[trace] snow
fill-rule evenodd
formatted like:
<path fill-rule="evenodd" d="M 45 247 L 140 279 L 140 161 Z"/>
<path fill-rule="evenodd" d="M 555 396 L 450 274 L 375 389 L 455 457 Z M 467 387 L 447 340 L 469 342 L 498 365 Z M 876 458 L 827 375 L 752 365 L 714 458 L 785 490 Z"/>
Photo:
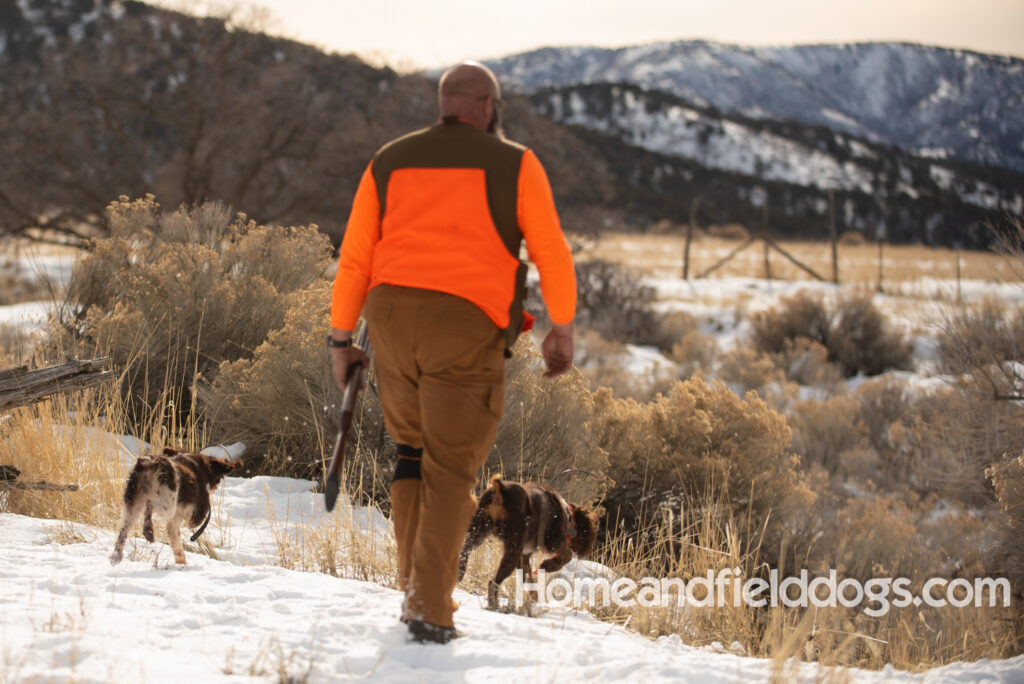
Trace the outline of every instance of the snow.
<path fill-rule="evenodd" d="M 42 325 L 53 308 L 52 302 L 27 302 L 14 305 L 0 307 L 0 326 L 4 324 L 29 328 L 36 328 Z"/>
<path fill-rule="evenodd" d="M 231 529 L 207 530 L 207 539 L 231 538 L 235 551 L 217 548 L 218 559 L 187 552 L 188 567 L 174 566 L 165 547 L 132 538 L 126 560 L 112 568 L 107 558 L 113 543 L 113 530 L 0 513 L 0 532 L 6 548 L 0 560 L 0 664 L 5 681 L 112 682 L 183 682 L 331 681 L 361 678 L 392 682 L 455 681 L 736 682 L 767 681 L 772 675 L 772 661 L 734 655 L 718 644 L 705 648 L 688 647 L 675 635 L 652 640 L 572 609 L 549 609 L 532 618 L 486 611 L 483 598 L 457 590 L 457 623 L 464 636 L 444 646 L 411 644 L 398 618 L 402 594 L 375 583 L 277 567 L 262 557 L 267 540 L 234 530 L 243 518 L 252 531 L 276 524 L 264 511 L 270 506 L 292 526 L 324 515 L 321 495 L 311 493 L 306 483 L 275 478 L 225 479 L 217 506 L 231 510 Z M 844 672 L 852 682 L 934 682 L 1013 681 L 1024 677 L 1024 656 L 1004 661 L 955 664 L 916 676 L 894 670 Z M 828 671 L 814 664 L 791 664 L 790 681 L 819 681 Z M 344 506 L 350 515 L 360 516 L 359 510 Z M 222 519 L 215 512 L 211 528 Z"/>
<path fill-rule="evenodd" d="M 654 107 L 643 92 L 613 88 L 614 99 L 611 112 L 599 115 L 589 111 L 588 104 L 577 91 L 570 91 L 568 111 L 562 107 L 560 94 L 553 94 L 549 100 L 549 114 L 567 124 L 578 125 L 620 136 L 628 142 L 653 151 L 694 160 L 707 167 L 801 185 L 829 189 L 852 190 L 867 193 L 872 191 L 873 175 L 870 170 L 851 162 L 840 163 L 831 155 L 789 139 L 751 128 L 747 125 L 727 120 L 719 121 L 682 105 Z M 869 149 L 861 145 L 856 151 L 861 157 L 874 158 Z"/>

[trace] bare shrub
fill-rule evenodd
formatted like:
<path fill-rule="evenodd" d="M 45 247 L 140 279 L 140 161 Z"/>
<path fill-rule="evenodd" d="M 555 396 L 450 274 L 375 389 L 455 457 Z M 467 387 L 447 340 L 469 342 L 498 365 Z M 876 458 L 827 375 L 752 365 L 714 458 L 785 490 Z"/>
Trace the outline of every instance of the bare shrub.
<path fill-rule="evenodd" d="M 785 349 L 786 342 L 802 338 L 823 344 L 827 342 L 831 325 L 829 316 L 821 296 L 802 290 L 788 297 L 782 298 L 777 307 L 762 311 L 755 312 L 749 316 L 751 327 L 751 339 L 756 349 L 769 353 L 779 353 Z"/>
<path fill-rule="evenodd" d="M 594 330 L 608 340 L 649 344 L 655 339 L 658 327 L 657 316 L 652 307 L 656 298 L 655 289 L 643 284 L 640 277 L 615 263 L 600 259 L 578 260 L 575 264 L 578 292 L 576 326 Z M 539 301 L 539 292 L 534 284 L 530 297 L 535 301 Z M 548 324 L 546 314 L 541 312 L 541 325 Z"/>
<path fill-rule="evenodd" d="M 727 503 L 739 521 L 739 529 L 758 530 L 767 548 L 778 549 L 782 538 L 800 526 L 795 521 L 814 497 L 798 467 L 799 459 L 789 451 L 790 431 L 783 418 L 752 393 L 742 399 L 719 382 L 708 383 L 698 378 L 677 382 L 670 393 L 643 404 L 629 399 L 614 399 L 607 390 L 595 393 L 597 417 L 591 430 L 599 444 L 610 454 L 610 474 L 615 483 L 606 500 L 610 522 L 617 520 L 628 530 L 636 531 L 651 523 L 665 506 L 676 510 L 698 500 L 708 491 Z M 686 515 L 695 521 L 708 512 L 689 510 Z"/>
<path fill-rule="evenodd" d="M 1024 360 L 1024 309 L 1009 306 L 997 300 L 986 298 L 971 305 L 947 311 L 938 324 L 937 342 L 941 371 L 954 374 L 971 373 L 985 381 L 994 396 L 1016 396 L 1020 394 L 1020 369 L 1013 363 Z"/>
<path fill-rule="evenodd" d="M 866 431 L 859 417 L 858 404 L 854 398 L 838 396 L 822 401 L 806 401 L 796 404 L 788 421 L 793 432 L 792 444 L 794 451 L 803 456 L 808 463 L 818 464 L 832 474 L 838 472 L 845 456 L 850 459 L 848 452 L 864 450 L 867 446 Z"/>
<path fill-rule="evenodd" d="M 330 361 L 323 344 L 324 332 L 329 326 L 331 284 L 325 280 L 311 287 L 289 295 L 284 325 L 271 333 L 249 358 L 222 362 L 212 382 L 199 384 L 198 395 L 209 421 L 212 437 L 219 442 L 242 441 L 247 445 L 250 463 L 256 472 L 312 478 L 320 474 L 332 448 L 340 414 L 341 394 L 333 378 Z M 355 455 L 347 470 L 355 480 L 357 469 L 365 479 L 367 473 L 380 473 L 390 461 L 379 401 L 371 388 L 364 392 L 355 419 L 352 442 L 355 446 Z M 381 482 L 376 482 L 373 487 L 382 489 Z"/>
<path fill-rule="evenodd" d="M 903 336 L 890 327 L 881 313 L 873 304 L 873 295 L 863 292 L 854 292 L 841 297 L 834 309 L 825 344 L 829 351 L 830 359 L 836 362 L 847 377 L 858 374 L 875 375 L 889 369 L 910 369 L 912 359 L 912 346 Z"/>
<path fill-rule="evenodd" d="M 657 347 L 679 366 L 680 377 L 687 377 L 700 370 L 710 369 L 717 354 L 717 343 L 713 337 L 702 332 L 697 319 L 686 311 L 672 311 L 662 315 L 657 319 L 655 331 L 649 343 Z"/>
<path fill-rule="evenodd" d="M 240 216 L 233 219 L 228 209 L 216 204 L 163 213 L 152 196 L 135 201 L 123 197 L 109 206 L 107 217 L 112 237 L 91 242 L 89 253 L 74 266 L 67 297 L 60 313 L 55 344 L 62 350 L 108 354 L 116 367 L 127 369 L 122 389 L 139 417 L 154 408 L 164 395 L 171 396 L 179 416 L 191 410 L 191 394 L 197 376 L 211 376 L 220 362 L 248 357 L 284 319 L 289 294 L 315 283 L 329 264 L 330 244 L 315 228 L 285 228 L 260 226 Z"/>
<path fill-rule="evenodd" d="M 776 365 L 774 359 L 768 354 L 746 346 L 734 348 L 722 354 L 719 359 L 717 371 L 718 376 L 740 393 L 751 391 L 758 391 L 772 383 L 780 383 L 784 381 L 784 374 Z"/>
<path fill-rule="evenodd" d="M 890 327 L 874 305 L 870 294 L 857 292 L 847 294 L 839 298 L 832 311 L 828 311 L 821 296 L 802 291 L 780 301 L 776 308 L 751 314 L 752 340 L 756 348 L 769 353 L 784 353 L 787 346 L 802 338 L 823 345 L 828 351 L 828 360 L 837 364 L 844 376 L 849 377 L 860 373 L 874 375 L 891 368 L 909 368 L 912 357 L 912 348 L 908 341 Z"/>
<path fill-rule="evenodd" d="M 846 246 L 862 246 L 868 244 L 868 241 L 863 232 L 858 230 L 845 230 L 838 236 L 838 244 Z"/>
<path fill-rule="evenodd" d="M 990 467 L 986 473 L 992 484 L 1001 513 L 1000 527 L 993 553 L 993 566 L 1013 583 L 1018 599 L 1018 613 L 1024 613 L 1024 609 L 1019 608 L 1020 601 L 1024 594 L 1024 548 L 1021 544 L 1021 540 L 1024 536 L 1024 455 L 1004 459 Z"/>
<path fill-rule="evenodd" d="M 915 400 L 904 424 L 895 426 L 891 431 L 894 443 L 899 445 L 906 473 L 905 483 L 923 493 L 935 492 L 954 501 L 981 508 L 988 507 L 993 499 L 991 484 L 985 476 L 985 470 L 1009 456 L 1024 452 L 1024 411 L 1013 402 L 992 401 L 987 386 L 982 382 L 965 377 L 945 390 L 930 393 Z"/>
<path fill-rule="evenodd" d="M 506 366 L 505 406 L 495 443 L 486 464 L 487 469 L 517 480 L 539 480 L 549 482 L 572 500 L 587 503 L 598 500 L 608 488 L 608 455 L 592 432 L 595 408 L 594 398 L 583 375 L 577 370 L 553 380 L 542 377 L 543 360 L 529 335 L 522 335 L 518 341 Z"/>

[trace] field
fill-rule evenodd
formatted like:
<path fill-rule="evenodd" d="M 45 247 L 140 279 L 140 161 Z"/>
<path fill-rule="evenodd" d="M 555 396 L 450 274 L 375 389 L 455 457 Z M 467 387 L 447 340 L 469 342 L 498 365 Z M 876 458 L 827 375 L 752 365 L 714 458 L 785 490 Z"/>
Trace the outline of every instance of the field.
<path fill-rule="evenodd" d="M 880 668 L 920 671 L 966 661 L 1009 658 L 1022 653 L 1020 587 L 1003 539 L 1015 529 L 1022 419 L 1016 402 L 992 400 L 993 367 L 1014 372 L 1015 348 L 987 359 L 982 373 L 954 352 L 970 330 L 977 335 L 967 346 L 996 348 L 995 336 L 1015 327 L 1024 293 L 1019 256 L 885 245 L 880 289 L 877 245 L 839 244 L 840 285 L 816 280 L 773 250 L 767 279 L 762 244 L 754 243 L 707 278 L 681 279 L 683 238 L 664 235 L 611 234 L 577 242 L 577 259 L 606 280 L 580 281 L 595 308 L 580 312 L 576 374 L 552 384 L 537 379 L 535 342 L 525 339 L 510 367 L 506 419 L 487 470 L 551 479 L 564 468 L 600 475 L 557 482 L 573 497 L 602 506 L 606 531 L 592 563 L 572 564 L 568 572 L 690 578 L 732 567 L 753 578 L 773 567 L 792 577 L 802 569 L 854 579 L 907 577 L 917 593 L 927 578 L 1011 577 L 1015 604 L 1009 607 L 906 607 L 871 616 L 860 607 L 786 608 L 722 607 L 698 612 L 652 607 L 588 609 L 610 629 L 640 632 L 662 650 L 681 643 L 707 654 L 729 652 L 730 665 L 752 677 L 871 680 Z M 317 496 L 293 453 L 323 450 L 329 439 L 329 388 L 319 385 L 324 282 L 314 278 L 294 291 L 260 294 L 269 309 L 281 305 L 281 320 L 267 323 L 266 344 L 246 341 L 244 355 L 215 358 L 238 346 L 211 337 L 231 334 L 196 315 L 204 334 L 188 341 L 174 367 L 188 388 L 206 387 L 186 400 L 165 378 L 152 382 L 168 344 L 117 339 L 144 326 L 159 341 L 164 320 L 189 314 L 192 291 L 163 312 L 155 295 L 133 314 L 131 297 L 85 324 L 98 346 L 74 349 L 109 354 L 126 370 L 120 387 L 55 400 L 0 416 L 0 462 L 19 466 L 28 479 L 81 483 L 78 495 L 0 494 L 0 514 L 54 519 L 52 552 L 59 557 L 77 543 L 106 547 L 119 518 L 119 485 L 136 450 L 167 443 L 198 448 L 236 436 L 259 451 L 258 474 L 278 476 L 258 492 L 248 480 L 229 479 L 208 534 L 188 557 L 216 582 L 231 583 L 220 563 L 272 565 L 392 586 L 394 558 L 386 521 L 390 451 L 371 402 L 364 405 L 359 441 L 347 475 L 352 506 L 338 518 L 316 515 Z M 60 293 L 70 277 L 66 253 L 34 258 L 54 279 L 49 286 L 26 274 L 27 250 L 0 261 L 2 277 L 25 292 L 0 308 L 0 368 L 52 354 L 57 333 L 41 300 Z M 2 625 L 62 666 L 53 670 L 4 649 L 1 662 L 44 678 L 65 677 L 69 659 L 54 650 L 88 638 L 89 620 L 54 612 L 66 639 L 42 639 L 40 606 L 26 608 L 22 622 Z M 318 681 L 339 662 L 299 640 L 266 657 L 240 649 L 251 677 Z M 475 556 L 461 595 L 477 639 L 500 627 L 476 608 L 498 554 L 493 546 Z M 692 245 L 690 272 L 698 275 L 744 244 L 742 240 L 701 236 Z M 781 248 L 826 278 L 832 277 L 830 245 L 780 242 Z M 169 561 L 137 539 L 131 572 L 149 587 Z M 1024 669 L 1020 657 L 999 666 L 980 664 L 968 672 L 933 670 L 939 681 L 978 676 L 1014 677 Z M 577 629 L 572 610 L 550 609 L 537 623 Z M 168 270 L 159 244 L 137 262 L 152 263 L 153 282 Z M 810 323 L 827 324 L 819 339 L 781 333 Z M 557 676 L 534 661 L 509 676 Z M 245 320 L 246 300 L 217 316 Z M 153 392 L 143 408 L 124 388 Z M 331 270 L 320 263 L 292 267 L 315 275 Z M 644 681 L 671 679 L 668 672 L 646 669 Z M 146 363 L 145 386 L 126 369 Z M 29 539 L 21 519 L 1 523 Z M 282 487 L 304 494 L 301 501 L 278 497 Z M 99 249 L 89 267 L 108 274 Z M 224 251 L 224 278 L 237 276 Z M 534 628 L 509 627 L 527 641 Z M 102 613 L 97 596 L 81 602 Z M 382 661 L 396 646 L 388 635 Z M 168 658 L 173 644 L 154 645 Z M 678 677 L 697 676 L 679 664 Z M 91 559 L 89 576 L 103 577 Z M 255 397 L 251 386 L 273 389 Z"/>

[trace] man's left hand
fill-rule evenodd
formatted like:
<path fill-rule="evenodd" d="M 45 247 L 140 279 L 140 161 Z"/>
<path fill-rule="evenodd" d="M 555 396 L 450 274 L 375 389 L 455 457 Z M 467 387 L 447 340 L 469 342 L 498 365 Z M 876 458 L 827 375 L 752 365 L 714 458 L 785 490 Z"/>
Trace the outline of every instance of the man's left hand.
<path fill-rule="evenodd" d="M 563 374 L 571 369 L 574 351 L 573 334 L 573 325 L 572 322 L 562 325 L 555 324 L 542 342 L 541 349 L 547 370 L 543 377 L 553 378 Z"/>

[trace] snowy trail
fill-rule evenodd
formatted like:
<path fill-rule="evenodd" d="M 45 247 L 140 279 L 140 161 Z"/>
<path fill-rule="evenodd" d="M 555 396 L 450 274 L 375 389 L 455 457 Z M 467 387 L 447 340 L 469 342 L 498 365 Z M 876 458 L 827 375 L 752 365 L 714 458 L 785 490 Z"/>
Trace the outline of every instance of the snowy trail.
<path fill-rule="evenodd" d="M 596 681 L 729 683 L 767 680 L 771 675 L 771 662 L 687 647 L 675 636 L 652 641 L 578 612 L 552 610 L 535 619 L 484 611 L 479 597 L 459 592 L 458 626 L 466 635 L 445 646 L 408 644 L 405 629 L 397 621 L 401 594 L 372 583 L 294 571 L 268 565 L 241 565 L 188 553 L 188 569 L 169 568 L 170 554 L 161 547 L 157 563 L 129 558 L 115 568 L 108 563 L 113 532 L 73 525 L 82 542 L 61 545 L 54 538 L 71 527 L 66 523 L 0 513 L 0 535 L 6 548 L 0 559 L 0 682 L 198 682 L 299 681 L 325 682 L 351 678 L 391 682 Z M 955 665 L 918 676 L 892 670 L 878 672 L 848 671 L 854 682 L 1024 682 L 1024 657 L 1006 661 Z M 799 680 L 818 681 L 826 671 L 814 665 L 801 665 Z"/>

